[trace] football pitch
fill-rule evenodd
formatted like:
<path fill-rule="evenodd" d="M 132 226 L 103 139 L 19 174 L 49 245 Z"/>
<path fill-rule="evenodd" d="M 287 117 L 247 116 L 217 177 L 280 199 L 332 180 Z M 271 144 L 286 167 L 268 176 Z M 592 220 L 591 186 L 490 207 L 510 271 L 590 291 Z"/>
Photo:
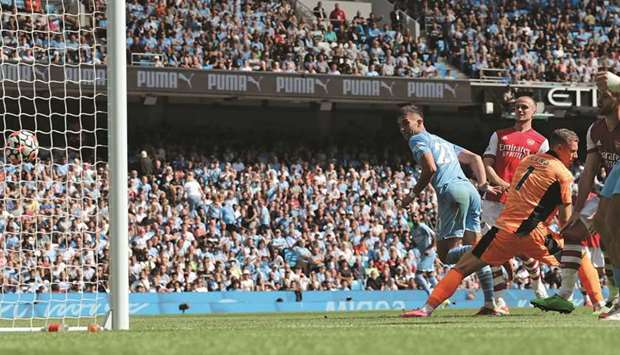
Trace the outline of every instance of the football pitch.
<path fill-rule="evenodd" d="M 142 355 L 237 354 L 276 354 L 299 355 L 338 354 L 451 354 L 529 354 L 597 354 L 620 354 L 620 322 L 599 322 L 588 309 L 582 308 L 569 315 L 546 313 L 533 309 L 516 309 L 508 317 L 472 317 L 473 310 L 439 310 L 429 319 L 400 319 L 397 312 L 223 315 L 152 317 L 131 317 L 131 330 L 127 332 L 4 334 L 0 335 L 0 354 L 138 354 Z"/>

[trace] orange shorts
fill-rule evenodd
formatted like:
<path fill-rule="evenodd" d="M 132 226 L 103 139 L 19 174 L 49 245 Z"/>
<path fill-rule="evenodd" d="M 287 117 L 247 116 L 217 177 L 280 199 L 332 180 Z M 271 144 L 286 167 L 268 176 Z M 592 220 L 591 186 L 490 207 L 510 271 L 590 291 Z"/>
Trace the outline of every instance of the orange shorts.
<path fill-rule="evenodd" d="M 501 265 L 513 257 L 518 256 L 530 257 L 546 264 L 555 266 L 559 265 L 559 261 L 551 254 L 547 243 L 548 237 L 541 234 L 535 231 L 526 236 L 518 236 L 500 229 L 492 228 L 481 239 L 472 251 L 473 254 L 487 264 L 495 266 Z"/>

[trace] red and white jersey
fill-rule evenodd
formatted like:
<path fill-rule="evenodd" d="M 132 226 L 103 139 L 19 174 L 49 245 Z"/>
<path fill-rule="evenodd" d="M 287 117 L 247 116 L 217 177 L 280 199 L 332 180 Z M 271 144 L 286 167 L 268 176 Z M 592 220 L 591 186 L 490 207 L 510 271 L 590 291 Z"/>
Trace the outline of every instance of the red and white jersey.
<path fill-rule="evenodd" d="M 484 157 L 493 157 L 495 162 L 493 167 L 499 177 L 510 184 L 514 174 L 521 160 L 530 154 L 543 153 L 549 151 L 549 145 L 547 140 L 544 136 L 532 129 L 524 132 L 518 131 L 511 127 L 499 130 L 493 133 L 490 139 L 489 144 L 484 153 Z M 485 199 L 493 201 L 505 202 L 505 194 L 497 195 L 486 193 Z"/>
<path fill-rule="evenodd" d="M 599 233 L 593 233 L 580 243 L 583 247 L 584 246 L 592 248 L 601 248 L 601 244 L 600 237 Z"/>
<path fill-rule="evenodd" d="M 601 156 L 603 165 L 608 175 L 615 163 L 620 160 L 620 124 L 613 131 L 609 131 L 604 118 L 599 118 L 589 127 L 587 134 L 587 153 L 596 152 Z"/>

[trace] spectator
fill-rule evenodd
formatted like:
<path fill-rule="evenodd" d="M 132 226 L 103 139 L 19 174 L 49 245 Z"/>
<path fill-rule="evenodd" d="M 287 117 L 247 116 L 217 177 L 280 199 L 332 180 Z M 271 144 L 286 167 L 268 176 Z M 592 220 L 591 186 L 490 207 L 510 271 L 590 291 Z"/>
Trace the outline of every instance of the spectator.
<path fill-rule="evenodd" d="M 368 278 L 366 282 L 366 290 L 376 291 L 383 290 L 383 286 L 381 282 L 382 281 L 380 277 L 379 278 L 379 273 L 376 269 L 372 269 L 374 270 L 371 270 Z"/>
<path fill-rule="evenodd" d="M 339 75 L 341 74 L 336 63 L 331 63 L 330 65 L 330 69 L 328 73 L 330 75 Z"/>
<path fill-rule="evenodd" d="M 140 152 L 139 164 L 140 172 L 141 176 L 149 176 L 153 174 L 153 163 L 151 159 L 145 150 L 144 150 Z"/>
<path fill-rule="evenodd" d="M 183 185 L 183 189 L 185 193 L 190 204 L 190 209 L 194 210 L 202 205 L 202 199 L 204 194 L 202 188 L 199 183 L 195 179 L 194 172 L 189 172 L 187 176 L 187 182 Z"/>
<path fill-rule="evenodd" d="M 330 14 L 329 18 L 331 23 L 336 32 L 342 31 L 341 30 L 344 25 L 346 21 L 346 15 L 344 11 L 340 7 L 338 3 L 334 3 L 334 8 Z"/>
<path fill-rule="evenodd" d="M 319 1 L 313 10 L 313 13 L 315 17 L 319 23 L 323 23 L 327 18 L 326 13 L 324 9 L 321 1 Z"/>
<path fill-rule="evenodd" d="M 548 287 L 559 288 L 561 285 L 561 274 L 559 268 L 555 267 L 551 269 L 545 274 L 544 279 L 545 283 L 550 286 Z"/>

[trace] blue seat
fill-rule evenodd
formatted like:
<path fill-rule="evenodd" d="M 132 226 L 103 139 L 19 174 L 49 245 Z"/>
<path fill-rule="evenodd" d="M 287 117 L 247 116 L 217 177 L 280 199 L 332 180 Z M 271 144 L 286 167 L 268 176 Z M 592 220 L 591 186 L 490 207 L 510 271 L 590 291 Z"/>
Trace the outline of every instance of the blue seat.
<path fill-rule="evenodd" d="M 351 291 L 359 291 L 363 290 L 363 283 L 358 280 L 353 280 L 351 284 Z"/>

